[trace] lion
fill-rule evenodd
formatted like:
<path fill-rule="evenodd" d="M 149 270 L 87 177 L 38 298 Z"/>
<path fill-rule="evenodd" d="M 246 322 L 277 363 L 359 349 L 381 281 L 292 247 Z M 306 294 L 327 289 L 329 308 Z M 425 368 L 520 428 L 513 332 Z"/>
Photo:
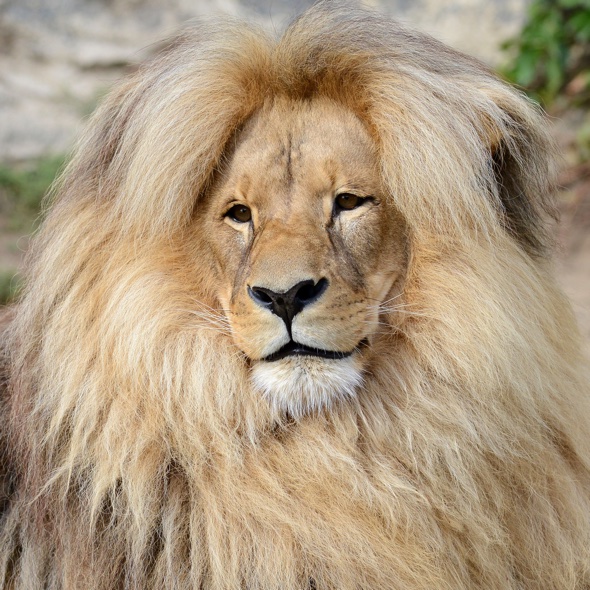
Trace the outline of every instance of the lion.
<path fill-rule="evenodd" d="M 190 25 L 154 58 L 122 81 L 97 110 L 56 188 L 28 255 L 22 297 L 6 316 L 2 339 L 0 579 L 6 589 L 407 590 L 581 590 L 590 588 L 590 416 L 588 379 L 573 314 L 552 275 L 553 151 L 540 110 L 477 61 L 365 9 L 325 1 L 306 11 L 277 39 L 243 22 L 221 20 Z"/>

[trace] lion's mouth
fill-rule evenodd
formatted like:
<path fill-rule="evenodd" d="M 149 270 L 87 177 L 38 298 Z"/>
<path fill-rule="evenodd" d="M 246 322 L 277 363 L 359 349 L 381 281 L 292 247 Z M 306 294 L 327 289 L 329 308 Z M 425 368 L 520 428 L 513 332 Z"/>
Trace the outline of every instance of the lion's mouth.
<path fill-rule="evenodd" d="M 339 360 L 348 357 L 361 346 L 365 345 L 367 341 L 363 340 L 353 350 L 347 351 L 336 351 L 326 350 L 310 347 L 306 345 L 291 341 L 275 352 L 262 359 L 267 362 L 277 361 L 290 356 L 313 356 L 326 359 Z"/>

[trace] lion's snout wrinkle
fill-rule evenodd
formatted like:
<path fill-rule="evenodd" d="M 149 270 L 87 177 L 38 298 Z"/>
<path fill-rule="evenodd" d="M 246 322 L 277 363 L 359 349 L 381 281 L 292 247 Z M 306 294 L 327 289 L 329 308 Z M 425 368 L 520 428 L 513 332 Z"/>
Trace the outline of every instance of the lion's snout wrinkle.
<path fill-rule="evenodd" d="M 311 212 L 304 211 L 287 222 L 276 223 L 274 218 L 286 198 L 265 199 L 266 203 L 261 203 L 258 208 L 267 221 L 257 235 L 251 251 L 249 252 L 250 274 L 247 283 L 252 286 L 258 285 L 276 292 L 286 292 L 302 280 L 310 280 L 317 284 L 324 277 L 322 263 L 329 254 L 330 244 L 324 229 L 310 222 Z M 310 194 L 304 194 L 303 197 L 310 201 Z M 270 191 L 269 187 L 261 190 Z"/>

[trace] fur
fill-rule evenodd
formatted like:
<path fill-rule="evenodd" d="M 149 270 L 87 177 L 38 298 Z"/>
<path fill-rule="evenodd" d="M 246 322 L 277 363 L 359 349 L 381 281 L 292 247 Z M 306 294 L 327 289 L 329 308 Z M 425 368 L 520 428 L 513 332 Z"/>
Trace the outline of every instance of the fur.
<path fill-rule="evenodd" d="M 375 14 L 322 1 L 294 22 L 278 40 L 240 22 L 195 23 L 160 55 L 121 83 L 99 107 L 63 176 L 28 256 L 25 289 L 4 330 L 0 452 L 0 579 L 6 589 L 146 589 L 489 590 L 581 590 L 590 588 L 590 419 L 588 383 L 572 312 L 552 278 L 547 223 L 551 210 L 550 145 L 540 113 L 479 63 Z M 409 257 L 399 304 L 384 304 L 361 385 L 332 404 L 292 417 L 274 405 L 252 385 L 249 363 L 232 339 L 211 268 L 200 263 L 204 245 L 194 220 L 242 127 L 273 96 L 296 100 L 330 99 L 356 114 L 373 136 L 390 205 L 404 218 Z"/>

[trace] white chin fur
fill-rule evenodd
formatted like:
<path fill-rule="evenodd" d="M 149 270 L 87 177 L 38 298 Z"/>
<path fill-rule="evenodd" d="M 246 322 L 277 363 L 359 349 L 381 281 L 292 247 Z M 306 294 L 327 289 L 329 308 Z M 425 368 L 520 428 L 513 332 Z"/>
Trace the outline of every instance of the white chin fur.
<path fill-rule="evenodd" d="M 262 392 L 274 411 L 280 414 L 290 414 L 294 419 L 329 407 L 337 401 L 354 396 L 358 388 L 363 382 L 361 361 L 354 353 L 352 356 L 337 360 L 325 359 L 309 356 L 295 356 L 272 362 L 260 361 L 254 364 L 252 371 L 252 377 L 255 387 Z"/>

